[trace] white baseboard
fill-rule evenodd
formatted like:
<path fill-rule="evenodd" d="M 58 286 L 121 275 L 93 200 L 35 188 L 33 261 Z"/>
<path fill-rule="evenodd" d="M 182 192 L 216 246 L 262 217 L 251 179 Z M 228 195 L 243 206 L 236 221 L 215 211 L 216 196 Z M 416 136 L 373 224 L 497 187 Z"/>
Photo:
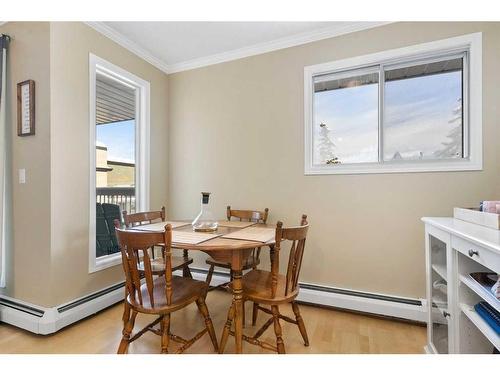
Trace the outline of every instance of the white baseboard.
<path fill-rule="evenodd" d="M 0 296 L 0 321 L 29 331 L 37 334 L 46 335 L 56 332 L 62 328 L 96 313 L 124 299 L 124 292 L 123 283 L 119 283 L 97 292 L 55 307 L 42 307 L 31 304 L 12 298 L 4 296 Z"/>
<path fill-rule="evenodd" d="M 103 309 L 123 300 L 124 296 L 123 282 L 97 292 L 55 307 L 46 308 L 34 305 L 5 296 L 0 296 L 0 321 L 29 331 L 38 334 L 44 335 L 56 332 L 62 328 L 96 313 Z M 405 319 L 422 322 L 426 322 L 426 306 L 422 301 L 404 298 L 329 287 L 310 284 L 302 284 L 297 300 L 301 302 L 374 314 Z M 218 272 L 213 275 L 211 285 L 217 285 L 228 281 L 228 275 Z M 198 269 L 191 269 L 194 279 L 206 280 L 206 271 Z"/>
<path fill-rule="evenodd" d="M 417 300 L 394 296 L 369 293 L 345 289 L 341 289 L 311 284 L 301 284 L 299 295 L 296 299 L 301 302 L 368 313 L 404 319 L 421 322 L 426 322 L 427 318 L 426 311 L 426 307 L 422 300 Z M 218 285 L 228 281 L 228 275 L 219 272 L 214 274 L 211 281 L 211 285 Z M 197 269 L 191 270 L 192 274 L 195 279 L 206 280 L 206 271 Z"/>

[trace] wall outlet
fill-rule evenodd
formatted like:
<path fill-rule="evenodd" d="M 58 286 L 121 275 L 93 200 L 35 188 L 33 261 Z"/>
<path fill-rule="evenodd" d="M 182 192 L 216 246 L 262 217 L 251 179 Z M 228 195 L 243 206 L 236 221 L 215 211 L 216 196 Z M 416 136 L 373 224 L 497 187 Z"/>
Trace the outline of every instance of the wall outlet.
<path fill-rule="evenodd" d="M 26 182 L 26 171 L 23 167 L 23 169 L 19 169 L 19 184 L 25 184 Z"/>

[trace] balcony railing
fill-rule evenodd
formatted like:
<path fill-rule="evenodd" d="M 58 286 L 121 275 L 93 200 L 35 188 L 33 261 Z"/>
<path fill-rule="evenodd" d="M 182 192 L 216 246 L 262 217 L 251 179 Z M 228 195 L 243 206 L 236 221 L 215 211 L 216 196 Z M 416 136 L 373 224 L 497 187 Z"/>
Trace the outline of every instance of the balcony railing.
<path fill-rule="evenodd" d="M 96 187 L 96 202 L 101 203 L 107 203 L 116 204 L 120 206 L 120 212 L 125 210 L 129 213 L 134 213 L 136 210 L 135 187 Z"/>

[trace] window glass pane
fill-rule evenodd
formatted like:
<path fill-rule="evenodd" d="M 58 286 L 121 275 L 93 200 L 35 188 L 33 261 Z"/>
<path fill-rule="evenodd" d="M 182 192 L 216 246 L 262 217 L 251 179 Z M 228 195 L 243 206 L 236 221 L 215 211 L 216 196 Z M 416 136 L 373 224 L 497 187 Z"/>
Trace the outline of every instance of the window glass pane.
<path fill-rule="evenodd" d="M 119 252 L 114 231 L 114 219 L 121 220 L 121 212 L 125 210 L 130 213 L 136 211 L 135 154 L 136 129 L 135 116 L 136 104 L 135 95 L 135 89 L 97 72 L 96 78 L 96 167 L 96 258 Z"/>
<path fill-rule="evenodd" d="M 462 95 L 462 80 L 463 58 L 453 59 L 393 69 L 385 71 L 384 124 L 383 135 L 384 161 L 401 160 L 414 160 L 464 158 L 463 146 Z"/>
<path fill-rule="evenodd" d="M 314 78 L 313 151 L 313 165 L 378 162 L 378 72 L 359 74 L 355 72 L 318 76 Z"/>

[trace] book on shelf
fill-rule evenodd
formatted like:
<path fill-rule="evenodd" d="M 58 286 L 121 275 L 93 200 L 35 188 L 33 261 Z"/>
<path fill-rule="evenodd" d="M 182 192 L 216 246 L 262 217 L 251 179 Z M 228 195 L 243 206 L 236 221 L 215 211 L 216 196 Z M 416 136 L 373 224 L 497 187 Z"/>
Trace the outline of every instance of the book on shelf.
<path fill-rule="evenodd" d="M 491 306 L 487 302 L 481 301 L 474 306 L 475 311 L 479 314 L 488 325 L 498 334 L 500 334 L 500 313 Z"/>

